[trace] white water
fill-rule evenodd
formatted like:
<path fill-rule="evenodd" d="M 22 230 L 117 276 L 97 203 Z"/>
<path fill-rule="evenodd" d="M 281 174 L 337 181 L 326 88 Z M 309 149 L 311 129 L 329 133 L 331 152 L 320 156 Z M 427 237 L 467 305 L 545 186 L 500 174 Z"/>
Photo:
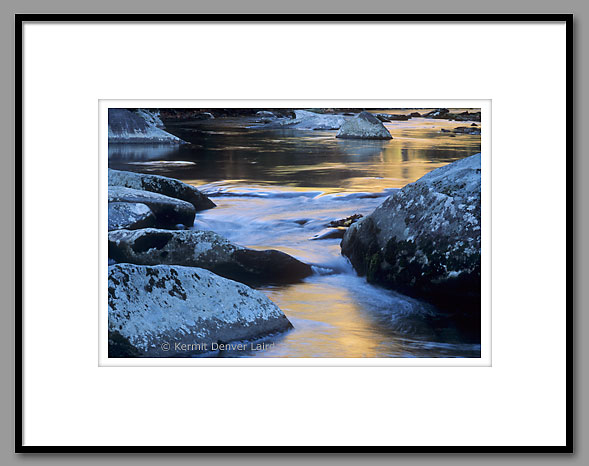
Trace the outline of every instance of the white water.
<path fill-rule="evenodd" d="M 278 249 L 312 265 L 316 273 L 302 282 L 285 286 L 271 286 L 259 288 L 284 311 L 295 327 L 290 333 L 266 340 L 274 345 L 264 350 L 230 354 L 225 356 L 290 357 L 404 357 L 478 356 L 479 345 L 454 344 L 443 341 L 452 338 L 452 331 L 430 328 L 428 319 L 435 311 L 431 306 L 411 298 L 366 283 L 365 279 L 357 275 L 347 260 L 340 253 L 340 239 L 310 240 L 313 236 L 324 229 L 328 222 L 357 213 L 367 214 L 383 201 L 389 192 L 374 193 L 324 194 L 319 191 L 300 190 L 296 191 L 270 187 L 250 185 L 246 187 L 228 183 L 216 183 L 200 187 L 218 204 L 216 208 L 196 214 L 195 228 L 212 230 L 243 246 L 260 249 Z"/>

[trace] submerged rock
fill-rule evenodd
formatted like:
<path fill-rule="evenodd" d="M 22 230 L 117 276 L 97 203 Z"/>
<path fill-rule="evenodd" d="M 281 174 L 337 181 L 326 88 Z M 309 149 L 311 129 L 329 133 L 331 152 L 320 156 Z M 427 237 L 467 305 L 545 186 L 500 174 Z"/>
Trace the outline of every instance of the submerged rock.
<path fill-rule="evenodd" d="M 131 230 L 150 227 L 156 224 L 155 216 L 147 205 L 142 203 L 114 202 L 108 203 L 108 231 L 123 229 L 127 229 Z"/>
<path fill-rule="evenodd" d="M 224 277 L 250 284 L 296 282 L 312 274 L 312 267 L 283 252 L 272 250 L 259 251 L 238 246 L 233 244 L 221 236 L 211 231 L 179 230 L 171 231 L 148 228 L 134 231 L 122 230 L 110 232 L 108 237 L 109 245 L 109 256 L 117 261 L 144 265 L 169 264 L 204 268 Z"/>
<path fill-rule="evenodd" d="M 181 139 L 169 133 L 149 122 L 140 116 L 126 109 L 108 109 L 108 143 L 184 143 Z"/>
<path fill-rule="evenodd" d="M 311 238 L 311 240 L 315 240 L 336 239 L 343 238 L 347 228 L 328 228 L 330 229 L 325 229 L 320 232 Z"/>
<path fill-rule="evenodd" d="M 430 302 L 451 315 L 469 332 L 480 332 L 481 244 L 481 157 L 477 154 L 435 170 L 391 195 L 372 213 L 350 227 L 341 242 L 342 253 L 349 258 L 355 269 L 369 281 Z"/>
<path fill-rule="evenodd" d="M 292 325 L 282 311 L 263 294 L 244 285 L 218 276 L 206 270 L 190 267 L 161 265 L 155 266 L 142 266 L 130 264 L 109 265 L 108 288 L 109 357 L 182 357 L 214 350 L 213 344 L 253 339 L 291 329 Z"/>
<path fill-rule="evenodd" d="M 108 203 L 120 203 L 143 204 L 149 208 L 155 217 L 155 224 L 159 226 L 173 226 L 178 224 L 182 224 L 188 226 L 192 226 L 194 221 L 196 211 L 193 205 L 185 201 L 152 192 L 133 189 L 121 186 L 108 186 Z"/>
<path fill-rule="evenodd" d="M 344 123 L 337 134 L 336 138 L 353 139 L 380 139 L 384 140 L 393 138 L 379 119 L 372 114 L 367 112 L 361 112 L 357 117 L 349 120 Z"/>
<path fill-rule="evenodd" d="M 108 186 L 119 186 L 152 192 L 178 199 L 191 203 L 197 211 L 208 209 L 216 206 L 207 196 L 203 194 L 196 188 L 192 186 L 175 179 L 157 175 L 138 173 L 108 169 Z"/>
<path fill-rule="evenodd" d="M 346 227 L 346 228 L 350 226 L 354 223 L 356 222 L 364 216 L 361 214 L 354 214 L 350 216 L 343 219 L 341 219 L 329 222 L 326 226 L 329 228 Z"/>
<path fill-rule="evenodd" d="M 457 134 L 465 134 L 480 135 L 481 133 L 481 128 L 479 127 L 457 127 L 453 129 L 453 132 Z"/>

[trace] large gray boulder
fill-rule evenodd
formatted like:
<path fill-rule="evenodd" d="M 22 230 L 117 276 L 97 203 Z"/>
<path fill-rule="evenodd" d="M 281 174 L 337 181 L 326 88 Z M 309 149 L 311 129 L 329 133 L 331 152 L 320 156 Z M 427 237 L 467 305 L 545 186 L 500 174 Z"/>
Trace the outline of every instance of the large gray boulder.
<path fill-rule="evenodd" d="M 184 143 L 181 139 L 167 132 L 142 118 L 142 117 L 126 109 L 114 109 L 112 108 L 108 110 L 108 139 L 109 143 L 155 143 L 159 144 L 164 143 Z"/>
<path fill-rule="evenodd" d="M 276 250 L 254 250 L 234 245 L 223 237 L 211 231 L 179 230 L 171 231 L 149 228 L 135 231 L 123 230 L 109 232 L 109 257 L 117 261 L 144 265 L 171 264 L 204 268 L 224 277 L 253 285 L 264 283 L 285 283 L 299 281 L 303 278 L 312 274 L 311 267 L 287 254 Z"/>
<path fill-rule="evenodd" d="M 350 139 L 372 139 L 383 140 L 392 139 L 392 136 L 380 120 L 372 114 L 368 112 L 361 112 L 357 117 L 348 120 L 343 123 L 336 136 L 337 138 Z"/>
<path fill-rule="evenodd" d="M 110 202 L 108 205 L 108 231 L 123 229 L 128 229 L 130 230 L 154 226 L 156 222 L 155 216 L 149 207 L 142 203 L 116 202 Z"/>
<path fill-rule="evenodd" d="M 481 157 L 477 154 L 435 170 L 391 195 L 372 213 L 351 226 L 341 242 L 342 254 L 346 255 L 360 275 L 365 275 L 369 281 L 433 303 L 445 312 L 453 315 L 466 330 L 480 331 L 480 316 L 481 204 Z"/>
<path fill-rule="evenodd" d="M 108 288 L 109 357 L 179 357 L 208 352 L 215 349 L 214 345 L 257 338 L 291 329 L 292 325 L 282 311 L 263 294 L 240 283 L 225 279 L 203 269 L 178 266 L 142 266 L 130 264 L 118 264 L 109 267 Z"/>
<path fill-rule="evenodd" d="M 155 217 L 156 224 L 163 227 L 181 224 L 188 226 L 193 226 L 196 211 L 193 205 L 185 201 L 173 198 L 160 194 L 128 188 L 120 186 L 108 186 L 108 203 L 123 203 L 142 204 L 147 205 Z"/>
<path fill-rule="evenodd" d="M 175 179 L 162 176 L 109 169 L 108 172 L 108 186 L 119 186 L 152 192 L 178 199 L 191 203 L 197 211 L 203 210 L 215 207 L 215 205 L 207 196 L 203 194 L 196 188 L 192 186 Z"/>

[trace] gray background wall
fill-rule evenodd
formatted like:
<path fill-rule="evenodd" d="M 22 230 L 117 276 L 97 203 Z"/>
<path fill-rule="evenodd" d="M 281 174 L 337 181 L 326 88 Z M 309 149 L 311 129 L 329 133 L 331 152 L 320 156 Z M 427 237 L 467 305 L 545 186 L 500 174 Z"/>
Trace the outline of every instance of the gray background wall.
<path fill-rule="evenodd" d="M 562 463 L 589 464 L 589 448 L 587 441 L 588 408 L 583 395 L 588 389 L 588 364 L 583 362 L 589 347 L 583 337 L 589 333 L 589 320 L 584 313 L 588 305 L 588 287 L 581 287 L 587 280 L 588 247 L 581 241 L 588 236 L 589 211 L 587 207 L 589 190 L 581 181 L 589 178 L 586 150 L 589 145 L 587 127 L 589 121 L 584 110 L 589 107 L 586 89 L 589 72 L 587 24 L 589 20 L 589 2 L 582 0 L 541 1 L 537 0 L 498 0 L 488 1 L 458 0 L 364 1 L 340 0 L 291 0 L 287 2 L 275 0 L 219 0 L 198 3 L 193 0 L 106 0 L 87 2 L 76 0 L 22 0 L 3 0 L 0 6 L 0 42 L 3 64 L 0 68 L 0 124 L 2 164 L 0 171 L 0 198 L 3 212 L 1 276 L 3 321 L 0 325 L 0 352 L 3 374 L 0 378 L 1 406 L 0 464 L 6 465 L 19 463 L 78 464 L 83 461 L 93 464 L 192 464 L 238 464 L 242 465 L 307 464 L 390 464 L 430 464 L 450 465 L 471 464 L 557 464 Z M 576 454 L 571 455 L 369 455 L 211 455 L 14 455 L 14 231 L 12 227 L 14 216 L 14 13 L 234 13 L 571 13 L 575 14 L 574 52 L 575 70 L 575 112 L 569 113 L 567 123 L 575 129 L 575 190 L 574 194 L 575 264 L 575 399 Z"/>

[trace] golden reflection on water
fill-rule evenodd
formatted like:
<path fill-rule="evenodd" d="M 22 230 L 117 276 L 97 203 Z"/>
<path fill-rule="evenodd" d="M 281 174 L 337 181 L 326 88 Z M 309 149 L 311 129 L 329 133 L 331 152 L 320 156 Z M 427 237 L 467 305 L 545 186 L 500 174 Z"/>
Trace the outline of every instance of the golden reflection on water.
<path fill-rule="evenodd" d="M 443 133 L 441 129 L 450 130 L 460 126 L 470 126 L 470 122 L 461 122 L 415 118 L 410 120 L 384 123 L 394 138 L 388 141 L 376 141 L 337 139 L 334 131 L 301 131 L 292 131 L 279 140 L 272 133 L 260 141 L 239 134 L 233 137 L 242 137 L 244 146 L 226 148 L 216 153 L 214 167 L 210 160 L 201 158 L 194 169 L 169 166 L 169 170 L 177 170 L 182 180 L 197 186 L 220 180 L 236 182 L 242 184 L 270 185 L 291 190 L 320 190 L 326 193 L 349 192 L 377 192 L 389 188 L 400 188 L 416 180 L 434 169 L 480 151 L 481 135 Z M 222 154 L 222 161 L 217 154 Z"/>
<path fill-rule="evenodd" d="M 330 286 L 323 283 L 303 283 L 299 285 L 265 290 L 266 295 L 279 306 L 288 316 L 296 318 L 297 331 L 286 334 L 280 343 L 294 343 L 300 350 L 294 357 L 315 357 L 319 354 L 327 355 L 323 357 L 363 358 L 382 357 L 383 345 L 387 346 L 386 351 L 390 354 L 401 354 L 405 351 L 401 341 L 391 340 L 390 335 L 383 334 L 381 338 L 375 337 L 375 326 L 371 325 L 349 291 L 335 286 Z M 293 357 L 283 353 L 279 348 L 265 352 L 264 357 Z"/>

